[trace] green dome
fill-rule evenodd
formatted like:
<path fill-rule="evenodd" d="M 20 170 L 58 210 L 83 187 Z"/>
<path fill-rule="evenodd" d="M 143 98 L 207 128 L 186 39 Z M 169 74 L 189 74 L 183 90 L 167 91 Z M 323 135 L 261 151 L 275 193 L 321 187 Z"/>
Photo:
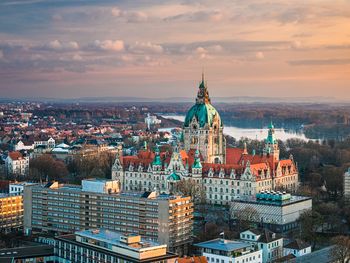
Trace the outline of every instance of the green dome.
<path fill-rule="evenodd" d="M 196 104 L 193 106 L 191 108 L 188 112 L 185 119 L 184 126 L 185 127 L 189 127 L 190 122 L 192 121 L 193 117 L 195 117 L 201 127 L 204 127 L 207 123 L 210 128 L 212 126 L 214 117 L 217 115 L 219 118 L 220 122 L 220 126 L 222 126 L 222 123 L 218 112 L 217 111 L 211 104 L 207 103 L 199 103 L 201 104 Z"/>
<path fill-rule="evenodd" d="M 178 175 L 174 172 L 166 178 L 168 179 L 167 180 L 178 181 L 182 180 L 181 179 L 179 175 Z"/>

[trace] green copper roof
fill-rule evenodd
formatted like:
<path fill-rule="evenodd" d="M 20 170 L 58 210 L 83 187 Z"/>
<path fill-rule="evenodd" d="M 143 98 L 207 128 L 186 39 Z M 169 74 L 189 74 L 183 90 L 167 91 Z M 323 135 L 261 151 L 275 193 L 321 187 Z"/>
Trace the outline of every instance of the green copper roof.
<path fill-rule="evenodd" d="M 195 155 L 194 164 L 193 162 L 192 168 L 202 168 L 202 166 L 200 160 L 199 154 L 199 150 L 197 148 Z"/>
<path fill-rule="evenodd" d="M 155 165 L 162 165 L 162 162 L 160 156 L 160 152 L 158 146 L 156 146 L 155 152 L 155 156 L 153 161 L 152 164 Z"/>
<path fill-rule="evenodd" d="M 268 135 L 268 136 L 266 140 L 266 142 L 271 144 L 275 144 L 277 141 L 274 134 L 274 126 L 272 122 L 271 120 L 271 122 L 268 128 L 269 128 Z"/>
<path fill-rule="evenodd" d="M 199 104 L 196 104 L 193 106 L 191 108 L 188 112 L 185 119 L 184 126 L 188 127 L 194 116 L 198 122 L 200 127 L 204 127 L 206 123 L 210 126 L 212 126 L 215 115 L 219 115 L 219 114 L 216 110 L 211 104 L 207 103 L 203 103 Z M 222 125 L 222 124 L 223 123 L 219 124 Z"/>
<path fill-rule="evenodd" d="M 166 178 L 168 179 L 166 180 L 180 181 L 181 179 L 179 175 L 178 175 L 174 172 Z"/>

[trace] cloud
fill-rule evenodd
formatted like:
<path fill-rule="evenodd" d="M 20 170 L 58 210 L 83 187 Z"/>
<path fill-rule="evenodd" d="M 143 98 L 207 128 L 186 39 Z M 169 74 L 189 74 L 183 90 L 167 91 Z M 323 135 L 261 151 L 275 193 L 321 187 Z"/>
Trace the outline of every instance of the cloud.
<path fill-rule="evenodd" d="M 142 53 L 140 54 L 149 53 L 163 53 L 163 48 L 161 45 L 150 43 L 152 42 L 137 42 L 133 45 L 129 45 L 131 46 L 127 49 L 131 52 L 136 53 Z"/>
<path fill-rule="evenodd" d="M 54 40 L 45 44 L 43 47 L 45 49 L 57 51 L 70 51 L 77 50 L 79 49 L 79 45 L 78 43 L 74 41 L 66 42 L 62 42 L 58 40 Z"/>
<path fill-rule="evenodd" d="M 350 58 L 348 59 L 329 59 L 311 60 L 300 60 L 288 61 L 288 64 L 294 66 L 301 66 L 320 65 L 345 65 L 350 64 Z"/>
<path fill-rule="evenodd" d="M 113 9 L 112 7 L 111 13 L 112 11 L 112 15 L 117 17 L 121 15 L 122 13 L 122 12 L 119 8 L 115 7 Z"/>
<path fill-rule="evenodd" d="M 263 57 L 265 57 L 263 52 L 256 52 L 255 57 L 257 58 L 255 59 L 261 60 L 265 58 Z"/>
<path fill-rule="evenodd" d="M 82 61 L 83 60 L 81 56 L 78 54 L 74 54 L 73 59 L 75 61 Z"/>
<path fill-rule="evenodd" d="M 111 9 L 112 16 L 124 19 L 126 22 L 137 23 L 144 22 L 148 20 L 148 16 L 145 12 L 139 11 L 124 11 L 117 7 L 115 7 Z"/>
<path fill-rule="evenodd" d="M 103 41 L 97 40 L 96 39 L 93 45 L 93 46 L 98 49 L 108 51 L 118 51 L 116 52 L 123 51 L 124 49 L 124 42 L 121 40 L 105 40 Z"/>
<path fill-rule="evenodd" d="M 179 21 L 200 22 L 206 21 L 212 22 L 218 22 L 224 19 L 224 14 L 219 10 L 213 10 L 215 11 L 209 10 L 204 10 L 202 11 L 192 12 L 188 12 L 180 14 L 174 16 L 170 16 L 163 19 L 166 21 Z"/>
<path fill-rule="evenodd" d="M 2 50 L 0 50 L 0 60 L 3 60 L 4 58 L 4 54 Z"/>
<path fill-rule="evenodd" d="M 300 49 L 302 47 L 302 43 L 300 41 L 296 40 L 291 43 L 291 48 L 296 49 Z"/>

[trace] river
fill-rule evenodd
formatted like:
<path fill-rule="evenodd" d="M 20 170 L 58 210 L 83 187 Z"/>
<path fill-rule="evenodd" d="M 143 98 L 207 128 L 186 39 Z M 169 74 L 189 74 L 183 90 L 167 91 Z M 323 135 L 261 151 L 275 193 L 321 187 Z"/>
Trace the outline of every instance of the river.
<path fill-rule="evenodd" d="M 252 139 L 263 140 L 267 137 L 267 128 L 265 129 L 247 128 L 243 128 L 232 126 L 224 126 L 224 134 L 230 135 L 231 136 L 237 139 L 244 138 Z M 299 133 L 279 128 L 275 128 L 275 132 L 276 138 L 281 140 L 284 141 L 294 138 L 295 139 L 299 139 L 307 141 L 309 140 L 303 133 Z M 165 115 L 161 114 L 162 117 L 168 119 L 173 119 L 184 122 L 185 116 L 183 115 Z"/>

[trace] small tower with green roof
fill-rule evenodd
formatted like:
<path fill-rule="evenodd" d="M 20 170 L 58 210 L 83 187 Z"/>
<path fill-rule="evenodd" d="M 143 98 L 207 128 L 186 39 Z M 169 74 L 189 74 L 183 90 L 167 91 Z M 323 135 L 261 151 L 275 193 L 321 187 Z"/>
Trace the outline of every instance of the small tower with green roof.
<path fill-rule="evenodd" d="M 273 156 L 275 161 L 279 161 L 279 158 L 280 152 L 277 139 L 275 137 L 275 129 L 272 121 L 271 121 L 268 127 L 268 135 L 265 141 L 264 155 L 268 155 Z"/>
<path fill-rule="evenodd" d="M 200 153 L 198 149 L 197 149 L 195 153 L 193 165 L 192 163 L 192 173 L 194 177 L 197 175 L 202 176 L 202 166 L 200 158 Z"/>
<path fill-rule="evenodd" d="M 152 164 L 154 170 L 160 170 L 162 167 L 162 162 L 160 156 L 160 151 L 158 146 L 156 146 L 155 152 L 155 156 L 153 161 Z"/>

